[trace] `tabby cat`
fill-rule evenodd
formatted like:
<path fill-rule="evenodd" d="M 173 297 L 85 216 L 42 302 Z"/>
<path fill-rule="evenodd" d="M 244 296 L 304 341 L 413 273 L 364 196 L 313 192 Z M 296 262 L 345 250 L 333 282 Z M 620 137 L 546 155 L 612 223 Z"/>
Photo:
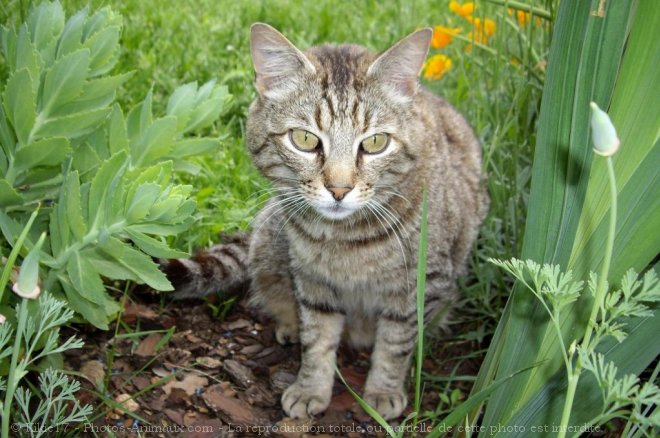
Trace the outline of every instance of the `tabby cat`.
<path fill-rule="evenodd" d="M 277 341 L 302 343 L 301 366 L 296 380 L 282 395 L 282 406 L 288 417 L 303 418 L 323 412 L 331 400 L 337 347 L 344 336 L 355 347 L 372 348 L 371 366 L 364 389 L 364 399 L 387 420 L 401 415 L 407 403 L 404 383 L 416 338 L 416 270 L 423 188 L 428 190 L 428 248 L 425 307 L 427 320 L 456 300 L 456 278 L 466 272 L 466 260 L 487 210 L 488 198 L 483 189 L 479 143 L 466 121 L 451 105 L 422 88 L 417 81 L 433 34 L 429 28 L 416 31 L 379 56 L 358 45 L 319 46 L 302 53 L 274 28 L 260 22 L 251 27 L 251 50 L 256 76 L 257 98 L 250 107 L 247 129 L 247 145 L 256 166 L 273 184 L 274 195 L 257 217 L 252 234 L 196 254 L 192 259 L 168 261 L 165 268 L 181 296 L 199 296 L 220 289 L 234 289 L 249 280 L 251 303 L 275 320 Z"/>

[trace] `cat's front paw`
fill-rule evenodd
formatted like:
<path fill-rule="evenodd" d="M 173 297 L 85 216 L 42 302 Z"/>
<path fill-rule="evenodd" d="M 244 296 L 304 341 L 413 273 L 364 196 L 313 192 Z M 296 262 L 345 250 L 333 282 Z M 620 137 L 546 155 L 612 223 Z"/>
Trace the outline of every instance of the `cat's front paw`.
<path fill-rule="evenodd" d="M 370 406 L 377 410 L 380 415 L 385 419 L 388 420 L 396 418 L 400 416 L 407 405 L 407 398 L 403 391 L 384 392 L 365 392 L 364 399 Z"/>
<path fill-rule="evenodd" d="M 279 344 L 284 345 L 298 343 L 299 339 L 299 327 L 297 323 L 283 322 L 277 322 L 275 332 L 276 339 Z"/>
<path fill-rule="evenodd" d="M 332 387 L 327 390 L 318 387 L 302 385 L 295 381 L 284 393 L 282 397 L 282 407 L 287 416 L 295 419 L 302 418 L 308 418 L 324 411 L 330 404 Z"/>

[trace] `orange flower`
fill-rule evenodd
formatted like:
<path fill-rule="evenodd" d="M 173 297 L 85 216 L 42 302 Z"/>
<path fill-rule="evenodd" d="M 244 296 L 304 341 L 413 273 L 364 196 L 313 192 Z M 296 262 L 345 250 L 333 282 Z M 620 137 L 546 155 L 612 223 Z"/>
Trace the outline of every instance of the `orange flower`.
<path fill-rule="evenodd" d="M 484 18 L 482 22 L 481 18 L 467 17 L 468 21 L 473 24 L 474 28 L 472 32 L 470 32 L 465 36 L 470 40 L 482 44 L 486 44 L 489 38 L 493 36 L 496 30 L 496 24 L 492 19 Z M 472 44 L 467 44 L 464 49 L 467 53 L 472 50 Z"/>
<path fill-rule="evenodd" d="M 452 37 L 462 30 L 459 28 L 449 28 L 439 25 L 434 27 L 433 37 L 431 41 L 431 47 L 437 49 L 441 49 L 445 47 L 452 41 Z"/>
<path fill-rule="evenodd" d="M 526 12 L 521 10 L 515 10 L 516 17 L 518 24 L 520 27 L 524 27 L 527 23 L 530 20 L 531 16 L 530 12 Z M 507 11 L 510 16 L 513 16 L 514 12 L 514 10 L 510 8 Z"/>
<path fill-rule="evenodd" d="M 426 62 L 424 66 L 424 77 L 429 80 L 439 80 L 451 69 L 452 63 L 451 59 L 446 56 L 442 54 L 438 54 L 429 58 Z"/>
<path fill-rule="evenodd" d="M 464 4 L 461 4 L 456 1 L 450 1 L 449 6 L 450 11 L 451 11 L 464 18 L 470 17 L 473 13 L 475 9 L 475 6 L 473 2 L 468 2 Z"/>
<path fill-rule="evenodd" d="M 492 19 L 486 18 L 482 21 L 479 17 L 475 18 L 469 17 L 468 21 L 472 23 L 474 26 L 476 33 L 481 34 L 487 38 L 493 36 L 496 30 L 496 23 Z"/>

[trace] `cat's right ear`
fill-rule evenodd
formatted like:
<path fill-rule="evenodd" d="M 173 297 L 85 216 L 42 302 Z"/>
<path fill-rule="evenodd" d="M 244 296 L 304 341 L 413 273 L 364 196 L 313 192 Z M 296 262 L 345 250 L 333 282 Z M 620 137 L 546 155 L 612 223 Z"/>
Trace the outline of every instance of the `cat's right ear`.
<path fill-rule="evenodd" d="M 255 70 L 257 91 L 265 97 L 274 98 L 291 90 L 295 85 L 295 79 L 301 72 L 315 73 L 315 68 L 308 58 L 279 32 L 271 26 L 263 23 L 256 23 L 251 26 L 251 52 Z"/>

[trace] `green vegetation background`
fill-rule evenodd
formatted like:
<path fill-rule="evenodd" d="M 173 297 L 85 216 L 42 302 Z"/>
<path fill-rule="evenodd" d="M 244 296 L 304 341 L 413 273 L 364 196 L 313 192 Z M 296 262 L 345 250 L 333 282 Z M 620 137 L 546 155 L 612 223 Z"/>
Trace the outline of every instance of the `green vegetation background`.
<path fill-rule="evenodd" d="M 108 5 L 124 17 L 121 58 L 114 71 L 134 71 L 134 76 L 119 90 L 118 101 L 130 108 L 153 89 L 155 113 L 164 108 L 166 98 L 178 84 L 194 81 L 201 83 L 214 78 L 229 87 L 234 100 L 212 129 L 224 137 L 223 146 L 213 155 L 196 159 L 203 169 L 197 176 L 179 175 L 180 179 L 194 186 L 198 207 L 196 225 L 175 239 L 174 246 L 189 251 L 216 241 L 218 233 L 249 228 L 250 220 L 266 198 L 263 190 L 269 185 L 254 169 L 244 148 L 244 125 L 249 103 L 254 99 L 253 74 L 249 51 L 249 26 L 256 21 L 266 22 L 277 28 L 301 49 L 323 43 L 357 43 L 379 52 L 419 27 L 441 25 L 461 28 L 463 37 L 469 32 L 471 24 L 448 9 L 449 1 L 382 1 L 368 0 L 348 1 L 318 0 L 313 2 L 296 0 L 257 1 L 169 0 L 61 0 L 68 16 L 86 5 L 92 10 Z M 484 260 L 490 256 L 505 258 L 517 255 L 522 237 L 535 137 L 535 126 L 542 86 L 543 65 L 550 39 L 551 25 L 521 27 L 502 6 L 477 1 L 475 16 L 495 20 L 497 30 L 484 49 L 465 50 L 466 42 L 455 39 L 447 48 L 431 53 L 444 53 L 453 60 L 452 70 L 439 81 L 425 84 L 453 104 L 468 117 L 482 141 L 492 207 L 474 257 L 474 273 L 465 286 L 468 308 L 474 311 L 475 332 L 481 337 L 496 322 L 506 299 L 505 275 Z M 23 19 L 33 2 L 11 0 L 0 7 L 0 22 L 17 23 Z M 0 75 L 4 75 L 4 67 L 0 64 Z"/>

